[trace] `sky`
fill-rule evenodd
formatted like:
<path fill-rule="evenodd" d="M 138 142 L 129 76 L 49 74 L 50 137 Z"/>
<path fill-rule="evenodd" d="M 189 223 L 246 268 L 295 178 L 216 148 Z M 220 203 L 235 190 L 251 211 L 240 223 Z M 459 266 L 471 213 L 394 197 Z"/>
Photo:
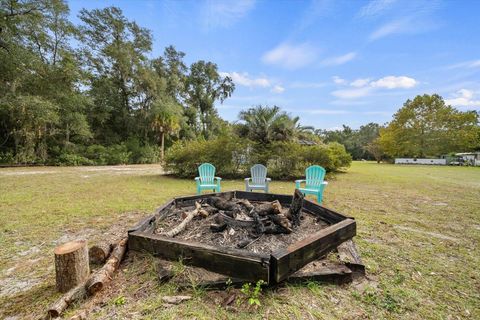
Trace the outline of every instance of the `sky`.
<path fill-rule="evenodd" d="M 161 55 L 165 47 L 171 45 L 186 53 L 186 63 L 204 60 L 215 62 L 223 75 L 230 75 L 237 87 L 231 98 L 216 106 L 221 116 L 226 120 L 235 121 L 240 111 L 256 105 L 276 105 L 295 116 L 299 116 L 301 124 L 329 130 L 341 128 L 343 124 L 356 128 L 370 122 L 387 123 L 407 99 L 413 99 L 416 95 L 438 93 L 450 104 L 461 110 L 480 110 L 480 1 L 474 0 L 441 1 L 399 0 L 344 1 L 340 0 L 294 1 L 280 0 L 192 1 L 128 0 L 118 1 L 96 0 L 69 0 L 72 21 L 79 23 L 78 13 L 82 8 L 91 9 L 114 5 L 121 8 L 127 18 L 152 31 L 154 42 L 151 58 Z"/>

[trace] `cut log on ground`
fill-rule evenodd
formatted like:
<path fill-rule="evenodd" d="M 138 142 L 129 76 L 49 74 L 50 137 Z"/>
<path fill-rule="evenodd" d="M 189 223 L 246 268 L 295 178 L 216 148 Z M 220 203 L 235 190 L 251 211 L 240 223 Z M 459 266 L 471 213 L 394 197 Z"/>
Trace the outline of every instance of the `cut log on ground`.
<path fill-rule="evenodd" d="M 185 229 L 187 225 L 193 218 L 199 214 L 199 210 L 201 209 L 201 205 L 197 202 L 195 202 L 195 205 L 196 209 L 187 213 L 187 214 L 183 221 L 177 226 L 171 230 L 162 234 L 168 237 L 173 237 L 178 234 Z"/>
<path fill-rule="evenodd" d="M 162 297 L 162 301 L 169 304 L 178 304 L 185 301 L 190 300 L 192 297 L 188 295 L 184 295 L 186 296 L 166 296 Z"/>
<path fill-rule="evenodd" d="M 304 196 L 298 189 L 295 189 L 295 190 L 291 205 L 289 209 L 289 212 L 287 216 L 291 217 L 292 223 L 294 227 L 299 227 L 300 223 L 301 210 L 303 206 L 303 202 Z"/>
<path fill-rule="evenodd" d="M 49 308 L 48 312 L 48 316 L 52 318 L 59 317 L 68 306 L 77 301 L 82 300 L 87 297 L 87 293 L 84 282 L 76 287 L 70 290 L 59 299 Z"/>
<path fill-rule="evenodd" d="M 89 249 L 89 257 L 90 263 L 97 264 L 101 264 L 105 263 L 113 248 L 113 244 L 109 242 L 102 242 L 93 246 Z"/>
<path fill-rule="evenodd" d="M 92 295 L 101 290 L 112 278 L 113 274 L 120 264 L 123 258 L 126 251 L 127 245 L 127 238 L 125 238 L 120 241 L 111 254 L 109 258 L 103 267 L 94 273 L 88 280 L 86 284 L 86 287 L 89 294 Z"/>
<path fill-rule="evenodd" d="M 54 252 L 55 256 L 56 284 L 57 291 L 64 293 L 75 287 L 86 280 L 86 279 L 90 273 L 87 242 L 84 240 L 79 240 L 66 243 L 55 248 Z"/>

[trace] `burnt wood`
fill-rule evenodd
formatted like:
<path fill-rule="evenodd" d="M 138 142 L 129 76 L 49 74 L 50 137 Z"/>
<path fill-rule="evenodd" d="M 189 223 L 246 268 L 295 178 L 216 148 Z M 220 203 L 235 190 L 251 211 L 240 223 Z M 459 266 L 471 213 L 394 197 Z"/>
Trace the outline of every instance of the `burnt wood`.
<path fill-rule="evenodd" d="M 152 232 L 155 228 L 155 221 L 160 218 L 163 218 L 175 204 L 175 200 L 171 199 L 161 206 L 156 209 L 153 215 L 151 215 L 142 220 L 136 225 L 128 230 L 128 233 L 139 231 Z"/>
<path fill-rule="evenodd" d="M 271 202 L 275 200 L 277 200 L 283 205 L 290 205 L 290 204 L 292 200 L 292 196 L 288 195 L 275 194 L 267 193 L 259 193 L 251 192 L 239 191 L 235 191 L 235 197 L 238 198 L 246 199 L 250 201 L 260 201 Z"/>
<path fill-rule="evenodd" d="M 361 277 L 365 276 L 365 266 L 362 261 L 359 253 L 354 242 L 350 239 L 339 245 L 337 248 L 338 255 L 340 260 L 353 271 L 355 277 Z"/>
<path fill-rule="evenodd" d="M 335 248 L 340 244 L 345 241 L 352 238 L 356 233 L 356 222 L 350 218 L 328 227 L 317 232 L 311 236 L 295 243 L 284 249 L 279 250 L 272 253 L 271 266 L 272 282 L 279 282 L 284 280 L 291 274 L 297 271 L 310 262 L 323 256 Z"/>
<path fill-rule="evenodd" d="M 230 199 L 236 196 L 234 191 L 227 191 L 229 192 L 211 193 L 207 193 L 199 195 L 180 197 L 175 198 L 174 200 L 177 207 L 192 206 L 193 206 L 195 202 L 200 200 L 207 199 L 211 197 L 221 197 L 226 199 Z"/>
<path fill-rule="evenodd" d="M 195 242 L 169 238 L 142 232 L 134 232 L 129 234 L 129 248 L 133 250 L 149 252 L 164 259 L 175 260 L 183 259 L 182 261 L 186 264 L 202 267 L 209 270 L 248 281 L 257 281 L 261 279 L 268 282 L 270 269 L 270 255 L 252 253 L 244 250 L 216 247 Z"/>

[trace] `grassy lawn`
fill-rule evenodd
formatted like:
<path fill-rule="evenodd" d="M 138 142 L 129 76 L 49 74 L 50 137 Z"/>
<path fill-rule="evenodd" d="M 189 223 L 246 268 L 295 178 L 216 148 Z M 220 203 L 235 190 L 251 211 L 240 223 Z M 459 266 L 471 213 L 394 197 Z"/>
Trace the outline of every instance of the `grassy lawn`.
<path fill-rule="evenodd" d="M 107 319 L 234 318 L 246 319 L 259 318 L 282 319 L 302 318 L 333 319 L 399 319 L 480 319 L 480 168 L 448 167 L 425 167 L 382 165 L 356 161 L 347 172 L 330 177 L 323 205 L 356 218 L 358 228 L 357 245 L 367 267 L 368 281 L 341 286 L 312 283 L 305 285 L 289 285 L 275 290 L 266 290 L 261 297 L 261 308 L 251 308 L 241 305 L 228 310 L 219 306 L 218 294 L 197 289 L 192 291 L 194 299 L 186 303 L 166 309 L 162 308 L 161 295 L 174 293 L 172 285 L 157 285 L 151 257 L 138 255 L 129 257 L 110 287 L 94 301 L 87 301 L 94 311 L 89 318 Z M 60 168 L 20 168 L 0 170 L 0 318 L 21 319 L 37 318 L 56 297 L 52 250 L 58 243 L 83 236 L 93 243 L 109 231 L 112 224 L 128 227 L 171 197 L 194 193 L 194 181 L 175 179 L 161 175 L 161 167 L 147 166 Z M 291 182 L 272 182 L 271 192 L 292 194 L 295 184 Z M 243 181 L 222 181 L 223 190 L 244 189 Z M 75 307 L 68 315 L 75 314 Z"/>

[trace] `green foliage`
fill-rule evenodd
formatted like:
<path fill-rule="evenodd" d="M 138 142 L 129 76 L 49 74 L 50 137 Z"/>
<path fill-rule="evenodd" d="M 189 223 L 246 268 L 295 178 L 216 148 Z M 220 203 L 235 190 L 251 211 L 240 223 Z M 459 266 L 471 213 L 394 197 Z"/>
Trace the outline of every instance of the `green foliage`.
<path fill-rule="evenodd" d="M 306 167 L 315 164 L 323 166 L 328 171 L 335 171 L 349 166 L 351 162 L 351 157 L 342 145 L 335 143 L 324 145 L 305 146 L 295 142 L 276 142 L 268 145 L 256 144 L 248 140 L 233 136 L 209 140 L 179 141 L 168 150 L 165 160 L 167 170 L 180 177 L 189 178 L 196 177 L 199 164 L 206 162 L 212 163 L 217 169 L 217 175 L 224 177 L 242 177 L 248 174 L 249 167 L 256 163 L 267 164 L 269 177 L 277 179 L 289 179 L 303 176 Z"/>
<path fill-rule="evenodd" d="M 377 160 L 381 158 L 382 154 L 378 155 L 378 149 L 374 150 L 372 148 L 372 143 L 378 138 L 380 127 L 377 123 L 370 123 L 362 126 L 356 131 L 345 124 L 341 130 L 320 130 L 316 133 L 322 138 L 324 142 L 337 142 L 344 145 L 348 153 L 351 153 L 353 159 L 358 160 L 363 159 L 370 160 L 374 159 Z"/>
<path fill-rule="evenodd" d="M 241 289 L 240 290 L 244 295 L 246 297 L 249 304 L 252 305 L 260 306 L 261 305 L 260 301 L 260 297 L 262 290 L 262 286 L 266 283 L 262 280 L 260 280 L 256 282 L 255 287 L 254 285 L 253 287 L 251 283 L 245 283 L 243 284 Z"/>
<path fill-rule="evenodd" d="M 475 150 L 480 147 L 480 131 L 478 114 L 474 111 L 461 112 L 445 104 L 444 100 L 438 94 L 417 96 L 412 100 L 407 100 L 402 108 L 395 114 L 393 119 L 388 126 L 380 131 L 379 144 L 387 154 L 393 157 L 402 156 L 415 157 L 438 156 L 452 152 Z"/>
<path fill-rule="evenodd" d="M 71 154 L 65 153 L 63 154 L 62 154 L 57 158 L 56 163 L 57 165 L 70 166 L 92 165 L 96 163 L 95 162 L 85 157 L 75 154 Z"/>
<path fill-rule="evenodd" d="M 126 301 L 126 298 L 123 296 L 119 296 L 117 297 L 113 300 L 113 304 L 116 306 L 121 306 L 125 305 Z"/>

